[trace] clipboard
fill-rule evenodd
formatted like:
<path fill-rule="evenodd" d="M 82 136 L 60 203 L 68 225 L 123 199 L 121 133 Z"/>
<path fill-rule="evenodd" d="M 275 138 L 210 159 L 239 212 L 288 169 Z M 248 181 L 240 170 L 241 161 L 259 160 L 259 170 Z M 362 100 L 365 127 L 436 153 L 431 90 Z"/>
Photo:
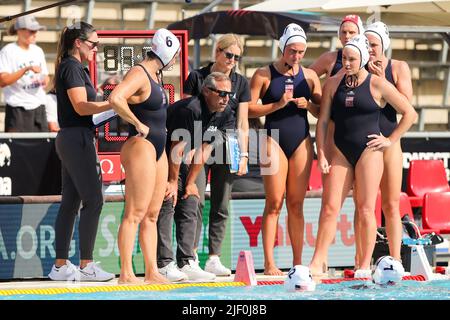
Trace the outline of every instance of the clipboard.
<path fill-rule="evenodd" d="M 118 117 L 118 114 L 112 109 L 96 114 L 93 115 L 92 120 L 95 128 L 99 127 L 112 120 Z"/>

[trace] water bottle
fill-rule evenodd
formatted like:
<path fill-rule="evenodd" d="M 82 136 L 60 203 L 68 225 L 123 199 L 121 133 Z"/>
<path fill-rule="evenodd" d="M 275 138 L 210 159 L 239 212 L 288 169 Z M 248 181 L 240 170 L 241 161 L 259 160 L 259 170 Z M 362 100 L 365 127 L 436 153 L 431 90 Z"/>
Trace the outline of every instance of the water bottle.
<path fill-rule="evenodd" d="M 293 93 L 294 89 L 294 83 L 292 79 L 291 78 L 287 78 L 285 81 L 285 93 L 289 93 L 287 92 Z"/>

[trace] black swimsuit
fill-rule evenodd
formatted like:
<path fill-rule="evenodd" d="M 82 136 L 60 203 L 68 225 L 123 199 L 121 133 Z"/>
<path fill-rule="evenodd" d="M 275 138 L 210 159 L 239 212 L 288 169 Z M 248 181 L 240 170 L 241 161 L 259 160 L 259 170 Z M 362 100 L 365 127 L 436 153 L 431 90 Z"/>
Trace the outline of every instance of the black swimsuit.
<path fill-rule="evenodd" d="M 305 138 L 309 136 L 309 124 L 307 116 L 307 110 L 299 108 L 293 101 L 282 108 L 266 116 L 265 127 L 269 136 L 273 135 L 270 130 L 274 129 L 279 130 L 279 145 L 285 154 L 289 159 Z M 269 87 L 261 100 L 263 104 L 268 104 L 276 102 L 280 100 L 285 91 L 285 81 L 291 76 L 286 76 L 281 74 L 275 69 L 273 65 L 270 65 L 271 79 Z M 302 97 L 309 101 L 311 97 L 311 92 L 301 67 L 298 74 L 293 77 L 294 88 L 293 97 L 297 98 Z"/>
<path fill-rule="evenodd" d="M 151 93 L 147 100 L 137 104 L 129 104 L 132 112 L 142 123 L 149 127 L 149 133 L 146 138 L 150 142 L 152 143 L 156 151 L 157 161 L 159 159 L 164 151 L 167 133 L 166 132 L 167 104 L 167 99 L 163 88 L 153 80 L 148 72 L 142 65 L 138 64 L 144 70 L 148 77 L 151 85 Z M 138 133 L 135 127 L 130 124 L 129 127 L 129 137 L 137 135 Z"/>
<path fill-rule="evenodd" d="M 380 119 L 380 107 L 374 100 L 370 91 L 370 84 L 371 74 L 369 74 L 362 84 L 355 88 L 351 89 L 346 86 L 344 76 L 339 85 L 333 98 L 331 112 L 333 116 L 335 124 L 334 140 L 337 147 L 343 154 L 351 165 L 355 167 L 361 155 L 367 147 L 366 143 L 369 141 L 368 135 L 375 134 L 380 134 L 379 117 Z"/>
<path fill-rule="evenodd" d="M 381 111 L 380 118 L 380 123 L 381 133 L 386 137 L 390 136 L 391 134 L 397 126 L 397 113 L 395 109 L 387 102 L 386 105 Z M 391 83 L 395 86 L 395 83 L 393 78 L 392 69 L 392 64 L 389 58 L 388 64 L 385 70 L 385 78 Z"/>
<path fill-rule="evenodd" d="M 330 74 L 330 77 L 335 75 L 343 66 L 342 61 L 342 49 L 339 49 L 337 52 L 337 57 L 333 68 Z"/>

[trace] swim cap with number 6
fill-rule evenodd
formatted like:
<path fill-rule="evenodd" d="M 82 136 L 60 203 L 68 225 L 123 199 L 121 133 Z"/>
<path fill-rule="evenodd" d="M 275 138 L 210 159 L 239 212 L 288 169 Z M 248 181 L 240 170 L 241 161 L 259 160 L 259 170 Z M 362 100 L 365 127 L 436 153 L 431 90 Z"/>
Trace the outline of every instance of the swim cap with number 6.
<path fill-rule="evenodd" d="M 152 45 L 151 50 L 159 59 L 163 65 L 163 68 L 167 66 L 171 60 L 175 57 L 180 48 L 180 43 L 177 37 L 173 33 L 166 29 L 162 28 L 156 31 L 152 40 Z"/>

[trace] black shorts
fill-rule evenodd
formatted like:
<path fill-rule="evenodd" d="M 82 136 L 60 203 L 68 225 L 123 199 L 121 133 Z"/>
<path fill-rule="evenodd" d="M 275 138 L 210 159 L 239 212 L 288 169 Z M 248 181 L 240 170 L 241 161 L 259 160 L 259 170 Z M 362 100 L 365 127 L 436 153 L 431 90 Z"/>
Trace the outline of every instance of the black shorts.
<path fill-rule="evenodd" d="M 46 114 L 45 105 L 41 105 L 37 108 L 32 110 L 27 110 L 22 107 L 13 107 L 9 105 L 6 105 L 5 118 L 5 132 L 48 132 L 48 126 Z"/>

